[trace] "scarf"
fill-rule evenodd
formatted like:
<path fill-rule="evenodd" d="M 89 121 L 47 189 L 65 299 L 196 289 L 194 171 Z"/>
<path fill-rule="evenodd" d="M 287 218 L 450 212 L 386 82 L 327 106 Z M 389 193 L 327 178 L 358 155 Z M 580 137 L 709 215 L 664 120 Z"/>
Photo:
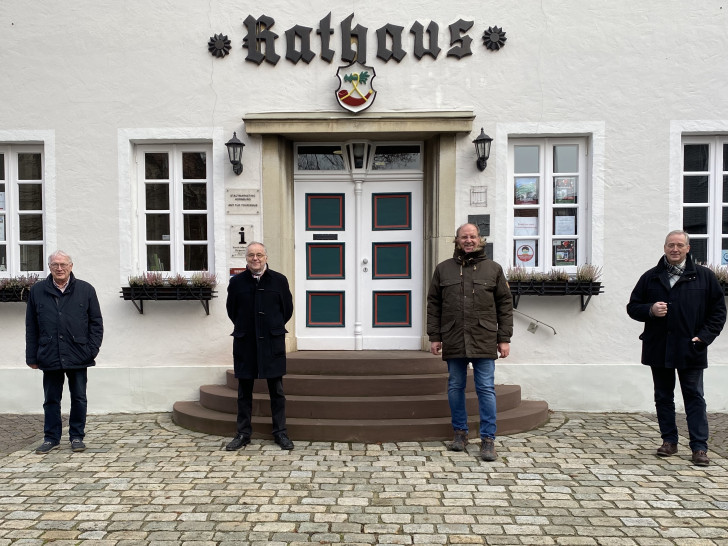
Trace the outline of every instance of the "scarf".
<path fill-rule="evenodd" d="M 663 262 L 667 271 L 670 284 L 671 288 L 675 284 L 680 277 L 684 274 L 685 268 L 685 262 L 682 262 L 682 264 L 674 265 L 669 262 L 666 256 L 663 256 Z"/>

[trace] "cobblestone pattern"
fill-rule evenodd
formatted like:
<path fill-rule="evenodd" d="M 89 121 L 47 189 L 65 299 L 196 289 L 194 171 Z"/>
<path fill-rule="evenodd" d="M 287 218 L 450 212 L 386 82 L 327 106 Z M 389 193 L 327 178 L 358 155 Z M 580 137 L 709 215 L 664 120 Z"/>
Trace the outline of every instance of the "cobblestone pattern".
<path fill-rule="evenodd" d="M 714 453 L 710 468 L 692 467 L 686 447 L 676 456 L 664 460 L 653 455 L 660 437 L 650 416 L 630 414 L 554 413 L 547 425 L 533 432 L 498 438 L 499 460 L 490 464 L 477 459 L 478 442 L 463 453 L 448 452 L 442 442 L 385 444 L 319 443 L 297 442 L 294 452 L 281 451 L 273 442 L 256 440 L 239 452 L 224 452 L 225 438 L 191 432 L 174 425 L 169 414 L 93 416 L 89 421 L 86 453 L 72 453 L 67 442 L 47 456 L 34 455 L 30 445 L 0 457 L 0 545 L 78 544 L 120 545 L 143 544 L 175 545 L 262 544 L 412 544 L 709 545 L 728 544 L 728 461 Z"/>
<path fill-rule="evenodd" d="M 0 414 L 0 455 L 10 453 L 26 446 L 31 442 L 36 441 L 39 443 L 43 441 L 43 415 L 9 414 Z M 67 415 L 61 416 L 65 427 L 68 422 Z"/>

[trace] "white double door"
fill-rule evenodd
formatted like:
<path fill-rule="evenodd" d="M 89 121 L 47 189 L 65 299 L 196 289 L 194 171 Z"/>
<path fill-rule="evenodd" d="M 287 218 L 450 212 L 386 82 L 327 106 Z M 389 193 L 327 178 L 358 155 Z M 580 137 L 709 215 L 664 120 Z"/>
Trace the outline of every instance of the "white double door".
<path fill-rule="evenodd" d="M 423 268 L 423 211 L 422 180 L 368 175 L 362 179 L 326 178 L 295 180 L 296 286 L 295 292 L 297 345 L 299 350 L 419 350 L 422 344 Z"/>

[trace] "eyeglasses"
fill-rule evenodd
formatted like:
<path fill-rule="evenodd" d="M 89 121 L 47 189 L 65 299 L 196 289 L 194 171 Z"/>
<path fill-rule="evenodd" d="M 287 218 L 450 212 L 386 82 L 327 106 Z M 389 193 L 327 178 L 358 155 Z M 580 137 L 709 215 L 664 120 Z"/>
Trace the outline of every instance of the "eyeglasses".
<path fill-rule="evenodd" d="M 264 254 L 259 253 L 257 254 L 247 254 L 247 258 L 253 258 L 262 259 L 266 257 L 266 255 Z"/>
<path fill-rule="evenodd" d="M 665 248 L 674 249 L 672 248 L 682 249 L 688 246 L 682 243 L 670 243 L 665 245 L 667 247 Z"/>
<path fill-rule="evenodd" d="M 54 262 L 49 264 L 50 267 L 55 269 L 58 268 L 64 269 L 70 266 L 72 264 L 68 263 L 62 263 Z"/>

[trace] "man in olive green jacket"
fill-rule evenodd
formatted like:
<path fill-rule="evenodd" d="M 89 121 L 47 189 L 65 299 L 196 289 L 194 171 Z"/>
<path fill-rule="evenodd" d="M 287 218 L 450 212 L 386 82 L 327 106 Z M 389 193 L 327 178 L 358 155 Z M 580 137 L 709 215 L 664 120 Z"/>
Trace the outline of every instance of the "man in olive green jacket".
<path fill-rule="evenodd" d="M 468 443 L 468 425 L 465 396 L 468 363 L 472 363 L 480 414 L 481 458 L 486 461 L 494 461 L 497 457 L 494 445 L 496 426 L 496 404 L 494 378 L 495 359 L 507 357 L 510 351 L 510 340 L 513 330 L 513 309 L 511 292 L 501 266 L 485 256 L 484 242 L 476 225 L 465 224 L 456 231 L 454 256 L 436 266 L 427 297 L 427 330 L 433 355 L 441 354 L 449 366 L 448 395 L 454 431 L 454 440 L 448 448 L 454 451 L 463 451 Z"/>

